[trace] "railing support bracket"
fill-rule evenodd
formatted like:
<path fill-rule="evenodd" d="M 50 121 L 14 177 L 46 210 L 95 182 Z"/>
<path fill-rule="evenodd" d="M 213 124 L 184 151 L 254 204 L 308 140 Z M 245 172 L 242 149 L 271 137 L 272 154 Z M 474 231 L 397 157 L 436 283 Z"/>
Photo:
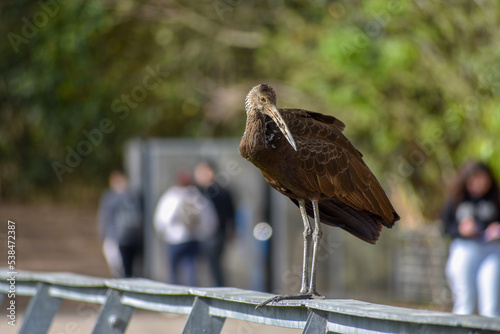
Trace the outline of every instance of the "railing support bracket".
<path fill-rule="evenodd" d="M 220 333 L 225 322 L 225 318 L 214 316 L 209 315 L 209 301 L 201 297 L 197 297 L 193 305 L 193 308 L 189 316 L 183 331 L 182 334 L 190 334 L 201 333 L 216 334 Z"/>
<path fill-rule="evenodd" d="M 35 295 L 30 301 L 23 324 L 19 332 L 21 334 L 43 334 L 47 333 L 53 318 L 60 306 L 61 299 L 50 296 L 49 291 L 51 285 L 41 282 L 37 286 L 37 290 Z"/>
<path fill-rule="evenodd" d="M 94 328 L 91 334 L 123 334 L 128 324 L 134 310 L 134 308 L 127 305 L 123 305 L 121 302 L 121 293 L 118 291 L 113 289 L 109 289 L 106 298 L 106 300 L 101 309 L 98 315 L 96 323 Z"/>

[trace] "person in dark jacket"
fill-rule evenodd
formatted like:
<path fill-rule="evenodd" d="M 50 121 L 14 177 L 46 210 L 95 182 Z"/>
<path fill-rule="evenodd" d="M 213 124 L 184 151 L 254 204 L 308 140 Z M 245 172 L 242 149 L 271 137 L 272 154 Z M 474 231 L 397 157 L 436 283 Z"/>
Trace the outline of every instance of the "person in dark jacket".
<path fill-rule="evenodd" d="M 457 314 L 474 314 L 477 306 L 480 315 L 491 317 L 500 316 L 500 211 L 499 185 L 489 167 L 483 163 L 477 162 L 469 162 L 462 167 L 452 185 L 442 213 L 445 233 L 452 237 L 446 272 L 454 298 L 453 312 Z"/>
<path fill-rule="evenodd" d="M 140 197 L 129 188 L 126 176 L 120 171 L 113 171 L 109 178 L 109 189 L 105 191 L 101 198 L 98 211 L 98 221 L 99 235 L 103 243 L 103 250 L 109 267 L 113 277 L 132 277 L 134 264 L 142 252 L 143 239 L 142 208 Z"/>
<path fill-rule="evenodd" d="M 234 222 L 235 210 L 231 194 L 227 188 L 216 181 L 216 170 L 213 164 L 209 161 L 201 161 L 195 169 L 195 179 L 197 186 L 204 195 L 212 202 L 217 214 L 218 220 L 218 225 L 215 234 L 202 243 L 203 253 L 206 254 L 215 285 L 220 287 L 224 286 L 224 279 L 221 264 L 222 257 L 226 243 L 234 233 Z"/>

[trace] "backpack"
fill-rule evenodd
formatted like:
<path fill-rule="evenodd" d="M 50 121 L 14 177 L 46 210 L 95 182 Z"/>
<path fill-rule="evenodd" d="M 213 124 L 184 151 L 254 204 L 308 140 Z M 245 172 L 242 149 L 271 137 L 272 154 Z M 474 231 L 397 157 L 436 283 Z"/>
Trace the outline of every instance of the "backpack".
<path fill-rule="evenodd" d="M 189 231 L 193 231 L 197 228 L 199 224 L 201 211 L 199 206 L 196 202 L 196 197 L 190 196 L 185 196 L 178 204 L 174 212 L 173 219 L 178 222 L 182 222 L 186 227 Z"/>
<path fill-rule="evenodd" d="M 198 189 L 193 186 L 185 187 L 174 186 L 165 193 L 160 199 L 157 206 L 153 220 L 155 230 L 159 237 L 165 242 L 171 244 L 177 244 L 188 241 L 196 240 L 200 241 L 205 240 L 213 235 L 217 227 L 217 218 L 215 210 L 212 204 Z"/>

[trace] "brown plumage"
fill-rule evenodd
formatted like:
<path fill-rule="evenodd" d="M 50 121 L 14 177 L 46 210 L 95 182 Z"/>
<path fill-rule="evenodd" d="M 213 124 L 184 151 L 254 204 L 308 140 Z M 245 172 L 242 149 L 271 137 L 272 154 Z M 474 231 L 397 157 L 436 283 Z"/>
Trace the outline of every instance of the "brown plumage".
<path fill-rule="evenodd" d="M 376 178 L 364 162 L 361 154 L 342 133 L 345 127 L 344 123 L 332 116 L 300 109 L 278 109 L 295 140 L 297 152 L 286 140 L 271 117 L 259 112 L 252 112 L 248 114 L 246 130 L 240 144 L 240 154 L 260 169 L 267 182 L 282 194 L 291 198 L 297 204 L 297 199 L 306 199 L 308 203 L 315 198 L 319 203 L 321 223 L 341 227 L 364 241 L 375 243 L 383 226 L 392 227 L 399 218 Z M 306 203 L 308 215 L 313 216 L 312 206 Z M 269 85 L 262 85 L 261 90 L 265 93 Z"/>
<path fill-rule="evenodd" d="M 299 207 L 302 201 L 309 216 L 314 217 L 313 207 L 316 202 L 319 210 L 319 221 L 325 224 L 339 227 L 368 243 L 375 243 L 383 226 L 392 227 L 399 217 L 376 178 L 364 162 L 361 154 L 342 133 L 345 127 L 344 123 L 332 116 L 301 109 L 276 109 L 276 93 L 267 83 L 253 87 L 245 100 L 247 115 L 246 128 L 239 147 L 241 155 L 259 168 L 267 182 L 276 190 L 292 199 Z M 315 287 L 309 287 L 309 293 L 316 294 Z M 304 252 L 304 267 L 306 264 L 307 248 Z M 318 225 L 317 229 L 320 239 L 321 233 Z M 314 252 L 313 254 L 313 276 L 314 272 Z M 303 285 L 301 292 L 306 293 Z M 306 229 L 308 222 L 304 222 Z"/>

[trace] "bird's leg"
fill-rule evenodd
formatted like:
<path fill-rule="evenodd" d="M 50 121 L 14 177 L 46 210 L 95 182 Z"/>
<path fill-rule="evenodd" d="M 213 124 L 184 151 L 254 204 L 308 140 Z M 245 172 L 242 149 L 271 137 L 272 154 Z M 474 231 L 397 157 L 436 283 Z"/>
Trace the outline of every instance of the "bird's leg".
<path fill-rule="evenodd" d="M 310 255 L 309 257 L 310 242 L 312 231 L 308 216 L 306 211 L 305 202 L 304 200 L 299 200 L 299 206 L 304 226 L 303 237 L 303 255 L 302 276 L 302 280 L 300 292 L 302 294 L 308 293 L 309 277 L 309 261 Z"/>
<path fill-rule="evenodd" d="M 319 211 L 318 202 L 317 200 L 312 200 L 312 204 L 313 208 L 315 226 L 314 231 L 312 235 L 313 243 L 312 265 L 311 268 L 311 278 L 308 293 L 315 295 L 318 295 L 316 288 L 317 268 L 317 262 L 318 252 L 322 235 Z"/>
<path fill-rule="evenodd" d="M 303 263 L 302 272 L 302 282 L 301 289 L 299 294 L 277 296 L 267 299 L 256 307 L 257 309 L 271 303 L 275 303 L 284 300 L 308 299 L 315 298 L 324 298 L 317 293 L 315 289 L 316 285 L 314 280 L 314 290 L 310 290 L 313 285 L 313 280 L 316 277 L 311 277 L 310 285 L 308 288 L 309 272 L 309 253 L 312 230 L 307 213 L 304 200 L 299 200 L 299 206 L 304 226 L 304 230 L 303 234 L 304 240 Z M 312 235 L 321 237 L 321 231 L 319 228 L 319 214 L 318 217 L 318 221 L 315 228 L 315 234 Z M 313 263 L 313 269 L 315 268 L 314 261 Z M 317 249 L 316 242 L 315 243 L 315 249 Z M 314 252 L 313 254 L 313 261 L 314 259 Z"/>

